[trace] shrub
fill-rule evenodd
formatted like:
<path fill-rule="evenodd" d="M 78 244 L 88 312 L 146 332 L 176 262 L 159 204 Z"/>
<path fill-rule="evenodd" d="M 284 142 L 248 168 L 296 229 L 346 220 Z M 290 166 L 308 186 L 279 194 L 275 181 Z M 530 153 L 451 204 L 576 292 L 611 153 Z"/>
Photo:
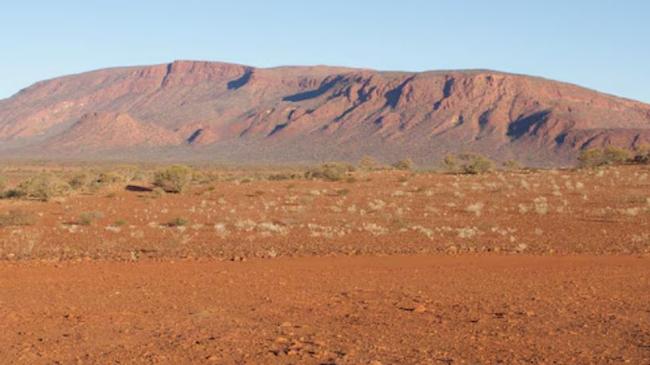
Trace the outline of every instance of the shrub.
<path fill-rule="evenodd" d="M 361 159 L 358 163 L 359 170 L 370 171 L 376 170 L 380 168 L 380 165 L 376 160 L 369 156 L 365 156 L 361 158 Z"/>
<path fill-rule="evenodd" d="M 22 226 L 33 225 L 36 221 L 36 217 L 32 213 L 26 212 L 19 210 L 10 210 L 9 212 L 3 215 L 0 215 L 0 227 L 13 226 Z"/>
<path fill-rule="evenodd" d="M 272 181 L 276 181 L 289 180 L 298 179 L 302 177 L 301 175 L 297 173 L 292 173 L 286 172 L 284 173 L 278 173 L 272 174 L 267 177 L 268 180 Z"/>
<path fill-rule="evenodd" d="M 5 191 L 0 194 L 0 198 L 5 199 L 21 198 L 25 196 L 24 192 L 20 190 L 16 189 L 11 189 Z"/>
<path fill-rule="evenodd" d="M 2 176 L 0 176 L 0 193 L 1 195 L 4 191 L 7 185 L 6 179 Z"/>
<path fill-rule="evenodd" d="M 192 169 L 186 166 L 180 165 L 174 165 L 158 171 L 154 175 L 154 179 L 153 184 L 158 187 L 162 188 L 165 192 L 174 193 L 181 193 L 188 185 L 191 181 L 193 176 Z"/>
<path fill-rule="evenodd" d="M 503 163 L 503 167 L 507 170 L 521 170 L 522 168 L 521 164 L 518 161 L 514 160 L 508 160 Z"/>
<path fill-rule="evenodd" d="M 592 148 L 586 149 L 581 152 L 578 158 L 579 166 L 584 168 L 589 167 L 597 167 L 605 165 L 620 165 L 632 160 L 632 156 L 630 151 L 616 146 L 609 146 L 604 149 Z"/>
<path fill-rule="evenodd" d="M 595 167 L 600 166 L 604 163 L 603 153 L 602 149 L 592 148 L 581 151 L 578 157 L 579 167 Z"/>
<path fill-rule="evenodd" d="M 479 174 L 491 171 L 494 167 L 494 162 L 488 158 L 479 154 L 462 154 L 458 156 L 452 155 L 451 154 L 444 157 L 443 164 L 447 171 L 454 173 L 473 174 Z"/>
<path fill-rule="evenodd" d="M 646 145 L 644 146 L 639 147 L 634 151 L 634 155 L 632 158 L 632 162 L 636 164 L 650 164 L 650 145 Z"/>
<path fill-rule="evenodd" d="M 101 186 L 113 184 L 120 183 L 125 181 L 125 177 L 117 172 L 110 171 L 108 172 L 102 172 L 98 174 L 95 180 L 95 184 Z"/>
<path fill-rule="evenodd" d="M 603 153 L 604 159 L 606 164 L 621 164 L 625 163 L 630 160 L 632 156 L 630 151 L 625 149 L 613 146 L 608 146 Z"/>
<path fill-rule="evenodd" d="M 67 194 L 70 190 L 70 186 L 65 182 L 48 174 L 41 174 L 32 177 L 20 183 L 15 191 L 17 195 L 40 200 L 46 201 L 53 197 Z"/>
<path fill-rule="evenodd" d="M 179 227 L 187 225 L 189 222 L 190 221 L 184 218 L 178 217 L 176 218 L 175 218 L 166 223 L 166 226 L 171 227 Z"/>
<path fill-rule="evenodd" d="M 349 172 L 355 171 L 354 170 L 353 166 L 345 163 L 333 162 L 328 162 L 330 163 L 325 163 L 317 167 L 309 169 L 305 174 L 305 177 L 311 179 L 322 179 L 330 181 L 339 181 L 345 178 Z"/>
<path fill-rule="evenodd" d="M 484 156 L 477 154 L 464 154 L 458 157 L 462 162 L 462 171 L 466 174 L 479 174 L 491 171 L 494 167 L 494 163 L 488 158 Z"/>
<path fill-rule="evenodd" d="M 82 225 L 86 225 L 86 226 L 90 225 L 96 220 L 100 219 L 104 217 L 104 213 L 97 211 L 90 211 L 86 212 L 82 212 L 79 216 L 78 224 Z"/>
<path fill-rule="evenodd" d="M 398 170 L 411 170 L 414 166 L 414 164 L 412 160 L 410 159 L 403 159 L 405 160 L 401 160 L 393 164 L 392 167 Z"/>
<path fill-rule="evenodd" d="M 68 183 L 73 190 L 77 190 L 81 189 L 90 184 L 91 179 L 89 175 L 85 173 L 81 173 L 72 177 L 68 182 Z"/>
<path fill-rule="evenodd" d="M 459 162 L 456 156 L 451 154 L 449 154 L 445 156 L 443 160 L 443 164 L 446 170 L 450 172 L 458 172 L 459 166 Z"/>

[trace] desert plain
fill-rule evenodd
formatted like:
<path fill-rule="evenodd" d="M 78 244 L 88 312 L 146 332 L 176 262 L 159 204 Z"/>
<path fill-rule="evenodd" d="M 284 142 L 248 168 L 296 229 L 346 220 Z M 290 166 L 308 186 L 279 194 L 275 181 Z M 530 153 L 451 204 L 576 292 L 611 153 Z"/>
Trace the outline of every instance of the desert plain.
<path fill-rule="evenodd" d="M 167 192 L 151 182 L 159 166 L 62 163 L 8 163 L 2 167 L 5 195 L 0 201 L 0 362 L 44 364 L 195 364 L 626 364 L 650 364 L 650 167 L 646 165 L 552 170 L 510 169 L 472 175 L 397 169 L 350 169 L 338 176 L 306 174 L 302 168 L 225 168 L 194 166 L 191 178 L 180 192 Z M 46 179 L 56 193 L 22 195 L 18 188 L 32 178 Z"/>

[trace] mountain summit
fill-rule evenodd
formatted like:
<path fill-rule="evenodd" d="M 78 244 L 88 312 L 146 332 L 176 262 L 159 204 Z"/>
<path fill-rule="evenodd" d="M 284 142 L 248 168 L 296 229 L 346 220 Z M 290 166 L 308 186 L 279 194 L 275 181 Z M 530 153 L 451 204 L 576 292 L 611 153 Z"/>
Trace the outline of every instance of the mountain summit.
<path fill-rule="evenodd" d="M 357 160 L 365 154 L 387 162 L 409 157 L 421 165 L 434 165 L 447 153 L 478 152 L 499 160 L 515 159 L 527 164 L 542 166 L 571 164 L 581 149 L 612 144 L 630 148 L 650 143 L 650 105 L 601 93 L 569 84 L 539 78 L 485 70 L 414 72 L 391 72 L 322 66 L 262 68 L 214 62 L 177 61 L 162 65 L 106 69 L 39 82 L 0 102 L 0 154 L 5 157 L 36 158 L 155 160 L 194 160 L 241 163 L 285 163 L 333 160 Z"/>

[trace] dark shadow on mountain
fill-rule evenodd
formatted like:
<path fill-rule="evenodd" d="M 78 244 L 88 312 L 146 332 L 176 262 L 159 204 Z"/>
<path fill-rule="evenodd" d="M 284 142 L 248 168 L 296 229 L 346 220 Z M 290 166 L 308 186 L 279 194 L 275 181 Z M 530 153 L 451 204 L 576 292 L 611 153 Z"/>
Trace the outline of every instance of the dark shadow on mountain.
<path fill-rule="evenodd" d="M 282 101 L 298 102 L 318 97 L 324 94 L 337 84 L 344 77 L 339 75 L 329 81 L 325 81 L 320 85 L 318 89 L 307 91 L 284 97 Z"/>
<path fill-rule="evenodd" d="M 445 82 L 445 83 L 443 87 L 443 98 L 445 99 L 450 97 L 453 90 L 453 87 L 455 83 L 455 79 L 453 78 L 448 78 Z"/>
<path fill-rule="evenodd" d="M 490 117 L 492 112 L 491 110 L 487 110 L 480 115 L 478 121 L 480 129 L 484 129 L 488 124 L 490 120 Z"/>
<path fill-rule="evenodd" d="M 544 110 L 527 116 L 523 116 L 512 122 L 508 127 L 507 136 L 514 140 L 518 139 L 529 133 L 534 132 L 545 123 L 548 119 L 551 113 L 552 112 L 548 110 Z"/>
<path fill-rule="evenodd" d="M 197 140 L 199 136 L 203 133 L 203 129 L 198 129 L 192 133 L 186 140 L 188 144 L 191 144 Z"/>
<path fill-rule="evenodd" d="M 279 132 L 285 128 L 287 127 L 288 123 L 283 123 L 285 124 L 280 124 L 276 125 L 272 131 L 266 136 L 269 137 L 270 137 Z"/>
<path fill-rule="evenodd" d="M 392 108 L 396 107 L 402 95 L 404 87 L 411 81 L 416 77 L 412 76 L 405 80 L 397 87 L 387 92 L 385 96 L 386 100 L 386 106 Z"/>
<path fill-rule="evenodd" d="M 555 137 L 555 143 L 558 145 L 563 145 L 566 140 L 568 133 L 566 132 L 564 132 Z"/>
<path fill-rule="evenodd" d="M 249 68 L 247 69 L 246 69 L 243 75 L 237 79 L 228 82 L 227 87 L 230 90 L 235 90 L 240 88 L 247 84 L 251 78 L 253 74 L 253 69 Z"/>

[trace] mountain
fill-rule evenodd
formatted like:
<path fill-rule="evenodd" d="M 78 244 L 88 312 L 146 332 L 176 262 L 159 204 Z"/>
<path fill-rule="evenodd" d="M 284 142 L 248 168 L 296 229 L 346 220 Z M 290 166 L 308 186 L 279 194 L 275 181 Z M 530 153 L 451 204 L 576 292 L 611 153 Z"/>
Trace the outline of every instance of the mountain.
<path fill-rule="evenodd" d="M 533 77 L 485 70 L 420 72 L 391 72 L 322 66 L 261 68 L 214 62 L 177 61 L 170 64 L 106 69 L 39 82 L 0 102 L 0 155 L 9 158 L 160 160 L 186 160 L 243 163 L 284 163 L 341 160 L 355 161 L 367 154 L 387 163 L 408 157 L 421 165 L 434 165 L 447 153 L 478 152 L 499 160 L 515 159 L 527 164 L 544 166 L 572 164 L 581 149 L 612 144 L 630 148 L 650 143 L 650 105 L 601 93 L 569 84 Z"/>

